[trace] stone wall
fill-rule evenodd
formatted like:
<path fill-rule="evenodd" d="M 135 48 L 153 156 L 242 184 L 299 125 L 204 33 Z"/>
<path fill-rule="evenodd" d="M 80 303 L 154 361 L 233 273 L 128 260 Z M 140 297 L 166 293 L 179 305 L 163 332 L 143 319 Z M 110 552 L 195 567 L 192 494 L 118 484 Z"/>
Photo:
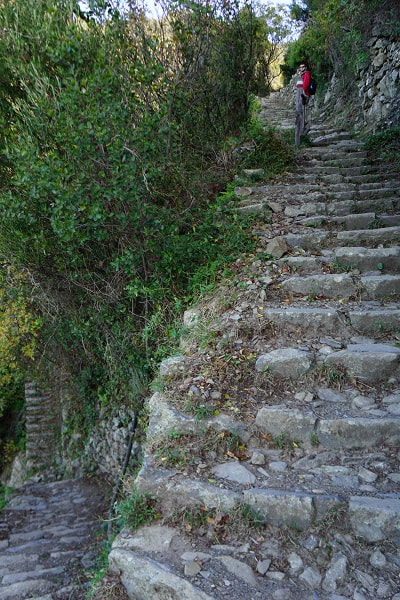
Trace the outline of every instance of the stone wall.
<path fill-rule="evenodd" d="M 82 476 L 86 470 L 98 472 L 113 481 L 121 471 L 124 461 L 130 435 L 130 430 L 134 417 L 134 411 L 129 409 L 122 408 L 118 409 L 99 409 L 98 416 L 88 439 L 80 432 L 68 432 L 68 427 L 64 425 L 62 436 L 62 453 L 60 463 L 60 469 L 74 476 Z M 134 442 L 129 465 L 133 466 L 140 451 L 139 443 Z M 68 415 L 64 413 L 64 424 L 69 423 Z"/>
<path fill-rule="evenodd" d="M 359 68 L 355 82 L 358 93 L 358 98 L 353 98 L 345 94 L 338 74 L 334 74 L 322 101 L 322 107 L 329 109 L 334 113 L 354 114 L 354 124 L 356 129 L 366 131 L 375 131 L 381 126 L 391 126 L 400 124 L 400 43 L 392 39 L 389 34 L 382 35 L 376 30 L 368 43 L 369 59 L 366 66 Z"/>

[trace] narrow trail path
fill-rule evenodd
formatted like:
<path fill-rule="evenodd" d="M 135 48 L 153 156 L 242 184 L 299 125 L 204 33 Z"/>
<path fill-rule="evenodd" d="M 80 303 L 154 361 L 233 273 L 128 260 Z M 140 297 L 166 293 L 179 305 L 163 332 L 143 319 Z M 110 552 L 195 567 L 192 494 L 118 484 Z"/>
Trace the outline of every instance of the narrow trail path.
<path fill-rule="evenodd" d="M 49 600 L 79 600 L 85 597 L 86 569 L 94 568 L 96 555 L 91 546 L 101 525 L 100 516 L 105 511 L 105 491 L 98 483 L 88 480 L 67 480 L 53 483 L 28 483 L 19 490 L 4 509 L 0 513 L 0 600 L 20 600 L 24 599 Z"/>
<path fill-rule="evenodd" d="M 111 571 L 120 575 L 131 598 L 139 588 L 142 599 L 165 597 L 184 600 L 188 598 L 302 600 L 400 600 L 400 467 L 400 174 L 390 166 L 371 161 L 360 139 L 325 122 L 314 121 L 311 133 L 312 146 L 299 149 L 297 171 L 267 185 L 247 184 L 237 188 L 232 210 L 257 213 L 258 252 L 244 264 L 237 264 L 237 282 L 218 297 L 200 303 L 185 314 L 185 323 L 191 332 L 182 341 L 182 355 L 163 362 L 160 371 L 165 388 L 150 399 L 146 457 L 136 481 L 139 490 L 157 496 L 157 509 L 165 515 L 180 515 L 166 525 L 156 525 L 117 537 L 110 556 Z M 294 111 L 285 94 L 277 93 L 262 101 L 261 119 L 285 129 L 293 125 Z M 242 506 L 253 509 L 266 522 L 263 528 L 251 528 Z"/>

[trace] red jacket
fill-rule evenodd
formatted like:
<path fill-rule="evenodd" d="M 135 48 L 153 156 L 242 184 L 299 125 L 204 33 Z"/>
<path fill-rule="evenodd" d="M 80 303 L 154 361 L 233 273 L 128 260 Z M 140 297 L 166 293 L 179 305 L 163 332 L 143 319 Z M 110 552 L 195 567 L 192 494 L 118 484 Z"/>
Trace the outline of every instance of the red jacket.
<path fill-rule="evenodd" d="M 311 76 L 310 71 L 306 70 L 301 76 L 303 81 L 303 90 L 306 96 L 309 96 L 308 90 L 310 83 Z"/>

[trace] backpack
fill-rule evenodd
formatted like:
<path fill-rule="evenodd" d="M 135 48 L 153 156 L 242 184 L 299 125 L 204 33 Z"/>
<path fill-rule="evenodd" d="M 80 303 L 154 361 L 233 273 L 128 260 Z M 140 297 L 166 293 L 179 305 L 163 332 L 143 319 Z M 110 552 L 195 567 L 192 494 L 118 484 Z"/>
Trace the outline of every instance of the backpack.
<path fill-rule="evenodd" d="M 310 81 L 307 91 L 310 96 L 315 94 L 317 86 L 317 84 L 316 80 L 312 77 L 311 76 Z"/>

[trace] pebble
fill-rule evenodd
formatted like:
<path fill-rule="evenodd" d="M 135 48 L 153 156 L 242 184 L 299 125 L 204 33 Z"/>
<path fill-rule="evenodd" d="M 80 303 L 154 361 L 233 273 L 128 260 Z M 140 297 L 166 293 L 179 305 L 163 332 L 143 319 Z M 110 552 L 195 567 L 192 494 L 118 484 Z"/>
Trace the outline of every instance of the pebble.
<path fill-rule="evenodd" d="M 269 559 L 265 559 L 267 560 L 259 561 L 258 560 L 257 567 L 257 572 L 262 575 L 266 575 L 265 574 L 268 570 L 271 564 L 271 560 Z"/>
<path fill-rule="evenodd" d="M 373 483 L 378 478 L 377 474 L 363 467 L 361 467 L 358 472 L 358 474 L 359 478 L 368 483 Z"/>
<path fill-rule="evenodd" d="M 345 395 L 329 388 L 319 388 L 317 392 L 318 398 L 325 402 L 340 403 L 344 403 L 348 401 Z"/>
<path fill-rule="evenodd" d="M 321 584 L 322 578 L 321 574 L 316 569 L 311 567 L 307 567 L 299 577 L 299 579 L 312 588 L 319 588 Z"/>
<path fill-rule="evenodd" d="M 193 577 L 197 576 L 200 572 L 201 568 L 200 564 L 194 561 L 193 561 L 186 563 L 184 566 L 184 574 L 189 577 Z"/>
<path fill-rule="evenodd" d="M 241 579 L 247 583 L 252 586 L 256 586 L 256 580 L 251 567 L 244 563 L 230 556 L 220 556 L 219 559 L 223 564 L 228 571 L 237 577 Z"/>
<path fill-rule="evenodd" d="M 311 551 L 315 550 L 318 547 L 320 540 L 317 536 L 313 535 L 299 543 L 307 550 Z"/>
<path fill-rule="evenodd" d="M 372 566 L 378 569 L 380 569 L 386 565 L 387 561 L 385 555 L 378 549 L 376 549 L 371 555 L 369 561 Z"/>
<path fill-rule="evenodd" d="M 285 471 L 287 467 L 287 463 L 282 461 L 274 461 L 269 463 L 269 467 L 272 471 L 277 472 L 281 472 Z"/>
<path fill-rule="evenodd" d="M 384 598 L 388 595 L 390 591 L 390 587 L 389 584 L 384 583 L 380 582 L 382 583 L 379 583 L 376 593 L 378 598 Z"/>
<path fill-rule="evenodd" d="M 263 453 L 260 451 L 254 451 L 251 458 L 251 463 L 257 465 L 264 465 L 266 461 L 265 462 L 265 457 Z"/>
<path fill-rule="evenodd" d="M 336 591 L 337 587 L 337 581 L 341 582 L 345 577 L 347 572 L 348 564 L 348 560 L 346 556 L 342 553 L 338 553 L 333 556 L 330 564 L 325 576 L 322 586 L 324 590 L 332 592 Z"/>
<path fill-rule="evenodd" d="M 288 555 L 287 559 L 290 567 L 290 573 L 291 575 L 295 575 L 300 572 L 303 567 L 303 561 L 299 555 L 294 552 L 292 552 Z"/>
<path fill-rule="evenodd" d="M 278 571 L 268 571 L 266 574 L 268 578 L 269 578 L 275 581 L 283 581 L 285 578 L 285 573 Z"/>
<path fill-rule="evenodd" d="M 374 590 L 375 584 L 373 577 L 369 575 L 369 574 L 355 568 L 354 573 L 356 577 L 356 578 L 362 586 L 371 592 Z"/>
<path fill-rule="evenodd" d="M 368 409 L 376 405 L 374 399 L 369 397 L 359 396 L 355 397 L 352 402 L 352 406 L 353 408 L 364 409 Z"/>

